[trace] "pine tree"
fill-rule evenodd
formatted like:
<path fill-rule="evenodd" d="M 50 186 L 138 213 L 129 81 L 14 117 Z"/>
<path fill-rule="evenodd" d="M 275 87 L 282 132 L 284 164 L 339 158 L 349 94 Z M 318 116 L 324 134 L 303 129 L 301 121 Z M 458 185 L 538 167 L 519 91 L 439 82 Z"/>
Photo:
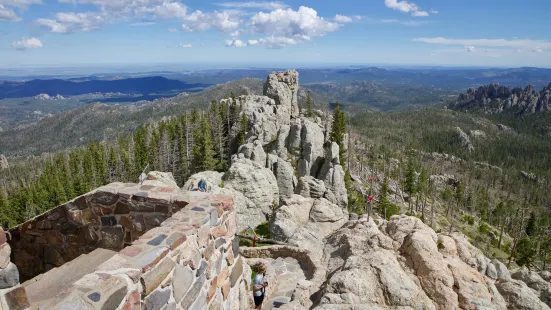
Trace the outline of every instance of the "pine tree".
<path fill-rule="evenodd" d="M 209 121 L 206 117 L 201 117 L 200 125 L 197 129 L 194 135 L 195 143 L 193 149 L 193 167 L 195 171 L 204 171 L 215 170 L 218 166 L 218 162 L 215 157 L 215 153 L 211 129 Z"/>
<path fill-rule="evenodd" d="M 428 187 L 428 178 L 426 169 L 421 169 L 421 172 L 418 180 L 418 184 L 417 188 L 419 195 L 420 193 L 421 198 L 424 198 L 422 205 L 422 219 L 424 222 L 425 218 L 425 214 L 426 201 L 428 193 L 429 188 Z"/>
<path fill-rule="evenodd" d="M 449 228 L 450 233 L 452 233 L 454 224 L 454 213 L 455 209 L 457 208 L 458 209 L 460 205 L 461 205 L 465 198 L 465 187 L 464 183 L 460 181 L 458 185 L 456 186 L 455 190 L 454 197 L 456 201 L 456 208 L 454 208 L 453 208 L 452 204 L 450 204 L 451 208 L 450 221 L 450 230 Z"/>
<path fill-rule="evenodd" d="M 408 200 L 410 212 L 412 213 L 412 204 L 413 196 L 416 191 L 416 178 L 415 169 L 412 156 L 410 155 L 408 159 L 406 170 L 405 181 L 405 190 L 408 194 L 409 196 L 409 200 Z"/>
<path fill-rule="evenodd" d="M 82 153 L 83 153 L 82 166 L 83 174 L 84 178 L 82 184 L 82 189 L 81 187 L 82 192 L 78 194 L 83 194 L 90 191 L 91 190 L 95 187 L 94 182 L 94 171 L 92 154 L 87 150 L 83 150 Z"/>
<path fill-rule="evenodd" d="M 523 236 L 518 243 L 516 248 L 515 255 L 515 262 L 520 266 L 525 266 L 530 267 L 534 260 L 536 253 L 536 249 L 535 242 L 528 236 Z"/>
<path fill-rule="evenodd" d="M 248 131 L 248 121 L 247 117 L 245 113 L 242 113 L 240 124 L 240 130 L 237 139 L 238 145 L 243 145 L 245 142 L 245 136 Z"/>
<path fill-rule="evenodd" d="M 307 115 L 308 117 L 312 117 L 314 113 L 313 110 L 313 105 L 311 95 L 311 91 L 308 91 L 307 94 L 306 105 L 306 109 Z"/>
<path fill-rule="evenodd" d="M 535 236 L 537 232 L 537 228 L 536 217 L 534 212 L 531 212 L 530 216 L 527 222 L 525 230 L 526 234 L 531 237 Z"/>
<path fill-rule="evenodd" d="M 117 175 L 117 167 L 118 165 L 116 155 L 113 146 L 110 146 L 109 151 L 107 167 L 108 173 L 108 178 L 109 182 L 115 182 L 116 180 L 120 180 L 120 176 Z"/>
<path fill-rule="evenodd" d="M 4 189 L 0 187 L 0 226 L 4 228 L 5 229 L 9 228 L 17 224 L 14 220 L 16 217 L 14 213 L 12 208 L 10 208 L 9 201 L 6 197 L 4 193 Z"/>
<path fill-rule="evenodd" d="M 388 178 L 385 176 L 380 192 L 379 197 L 379 213 L 382 214 L 388 221 L 388 216 L 387 212 L 389 208 L 390 204 L 388 193 L 389 189 Z"/>
<path fill-rule="evenodd" d="M 345 137 L 347 130 L 347 126 L 346 117 L 344 113 L 340 108 L 340 104 L 337 100 L 335 108 L 333 112 L 333 116 L 332 131 L 330 136 L 330 140 L 338 144 L 339 146 L 339 156 L 340 162 L 343 166 L 345 162 L 345 157 L 346 151 L 344 147 L 345 145 Z"/>

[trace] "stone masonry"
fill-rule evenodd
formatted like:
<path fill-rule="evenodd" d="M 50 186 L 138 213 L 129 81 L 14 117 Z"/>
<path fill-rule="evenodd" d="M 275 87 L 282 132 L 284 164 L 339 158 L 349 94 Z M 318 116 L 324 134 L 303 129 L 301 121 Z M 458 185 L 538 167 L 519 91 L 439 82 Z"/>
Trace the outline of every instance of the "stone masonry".
<path fill-rule="evenodd" d="M 19 226 L 12 234 L 18 233 L 19 243 L 13 243 L 21 251 L 31 251 L 30 247 L 43 249 L 32 253 L 37 256 L 34 261 L 49 260 L 45 248 L 54 248 L 60 257 L 58 264 L 70 259 L 70 251 L 88 252 L 87 244 L 94 242 L 95 247 L 120 250 L 101 263 L 91 272 L 68 284 L 46 300 L 36 300 L 29 290 L 32 285 L 47 277 L 47 273 L 4 292 L 0 309 L 156 309 L 248 309 L 251 298 L 249 294 L 251 271 L 246 262 L 239 254 L 239 244 L 233 200 L 230 196 L 172 190 L 166 187 L 142 186 L 134 184 L 113 183 L 98 189 Z M 22 270 L 32 270 L 28 260 L 15 260 L 14 264 Z M 57 241 L 50 236 L 59 234 Z M 52 281 L 52 286 L 60 284 Z"/>
<path fill-rule="evenodd" d="M 0 290 L 10 288 L 18 284 L 19 282 L 19 273 L 17 268 L 10 260 L 11 252 L 11 248 L 7 240 L 7 235 L 4 230 L 0 226 Z"/>
<path fill-rule="evenodd" d="M 166 219 L 183 208 L 187 203 L 184 198 L 173 197 L 177 195 L 183 195 L 180 191 L 170 187 L 156 187 L 149 185 L 114 183 L 76 198 L 16 227 L 10 231 L 12 236 L 9 242 L 13 250 L 13 262 L 17 265 L 23 281 L 30 279 L 46 271 L 64 264 L 83 254 L 88 253 L 97 248 L 101 248 L 119 251 L 136 240 L 147 231 L 159 226 Z"/>

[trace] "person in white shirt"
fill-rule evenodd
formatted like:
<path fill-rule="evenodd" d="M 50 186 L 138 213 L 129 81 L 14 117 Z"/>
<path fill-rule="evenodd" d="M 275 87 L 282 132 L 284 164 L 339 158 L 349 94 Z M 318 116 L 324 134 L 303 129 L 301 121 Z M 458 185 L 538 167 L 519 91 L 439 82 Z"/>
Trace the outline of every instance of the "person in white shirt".
<path fill-rule="evenodd" d="M 255 309 L 261 310 L 265 294 L 265 290 L 268 284 L 265 280 L 265 274 L 267 269 L 267 265 L 265 263 L 261 263 L 258 267 L 257 274 L 254 279 L 253 284 L 253 296 L 255 304 Z"/>

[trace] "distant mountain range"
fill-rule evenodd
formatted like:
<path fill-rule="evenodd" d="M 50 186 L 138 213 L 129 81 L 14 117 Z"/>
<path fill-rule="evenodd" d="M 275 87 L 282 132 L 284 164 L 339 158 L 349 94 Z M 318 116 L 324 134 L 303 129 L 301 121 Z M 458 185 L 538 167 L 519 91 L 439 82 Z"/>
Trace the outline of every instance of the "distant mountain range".
<path fill-rule="evenodd" d="M 36 124 L 15 127 L 0 132 L 0 150 L 7 156 L 25 156 L 61 150 L 68 147 L 85 145 L 90 141 L 98 141 L 112 139 L 119 134 L 127 135 L 143 124 L 170 116 L 177 116 L 194 108 L 203 109 L 207 108 L 211 101 L 230 97 L 232 92 L 237 96 L 245 94 L 262 94 L 263 80 L 255 79 L 244 79 L 212 87 L 200 92 L 188 94 L 184 94 L 170 98 L 156 100 L 144 105 L 117 106 L 100 103 L 91 104 L 43 118 Z M 0 115 L 3 111 L 0 105 Z"/>
<path fill-rule="evenodd" d="M 430 106 L 440 103 L 443 97 L 452 93 L 425 86 L 382 84 L 369 81 L 357 81 L 347 84 L 329 83 L 307 84 L 302 87 L 309 89 L 319 97 L 323 98 L 325 101 L 334 102 L 338 101 L 342 104 L 349 106 L 349 110 L 353 110 L 357 113 L 359 110 L 374 109 L 382 111 L 402 110 Z"/>
<path fill-rule="evenodd" d="M 523 115 L 541 112 L 551 111 L 551 83 L 538 92 L 531 84 L 524 88 L 518 87 L 508 87 L 493 83 L 493 84 L 482 86 L 476 89 L 470 89 L 465 93 L 460 94 L 457 101 L 450 104 L 449 107 L 456 110 L 468 110 L 477 111 L 489 114 L 494 114 L 504 112 L 511 112 Z"/>
<path fill-rule="evenodd" d="M 62 95 L 63 96 L 72 96 L 93 93 L 102 93 L 117 92 L 129 94 L 140 94 L 173 93 L 199 91 L 211 85 L 200 83 L 187 83 L 158 76 L 151 77 L 129 78 L 110 80 L 91 80 L 79 82 L 58 79 L 42 80 L 38 79 L 22 82 L 4 81 L 0 81 L 0 99 L 32 97 L 42 94 L 46 94 L 50 96 Z"/>
<path fill-rule="evenodd" d="M 527 67 L 519 68 L 466 68 L 422 67 L 410 68 L 358 66 L 354 67 L 308 68 L 298 68 L 301 85 L 325 83 L 348 84 L 358 81 L 369 81 L 381 84 L 419 86 L 429 87 L 458 93 L 472 87 L 493 83 L 512 86 L 525 85 L 530 84 L 537 88 L 545 87 L 551 79 L 551 69 Z M 120 83 L 126 79 L 138 81 L 142 78 L 148 76 L 163 77 L 167 79 L 180 81 L 191 87 L 195 84 L 209 85 L 220 84 L 245 78 L 258 78 L 263 80 L 270 72 L 285 68 L 249 68 L 245 69 L 214 69 L 194 71 L 154 71 L 134 73 L 126 73 L 120 72 L 78 76 L 57 75 L 48 77 L 43 75 L 41 79 L 55 78 L 82 83 L 107 81 Z M 39 78 L 35 76 L 13 76 L 0 74 L 0 80 L 31 80 Z M 190 87 L 186 86 L 184 92 Z"/>
<path fill-rule="evenodd" d="M 551 69 L 526 67 L 520 68 L 452 68 L 439 67 L 421 68 L 392 68 L 370 67 L 357 67 L 353 68 L 298 68 L 301 85 L 325 83 L 348 84 L 358 81 L 368 81 L 381 84 L 417 86 L 424 86 L 458 93 L 472 87 L 493 83 L 512 86 L 530 84 L 537 88 L 545 87 L 551 79 Z M 195 83 L 218 84 L 245 78 L 257 78 L 264 79 L 268 73 L 275 70 L 275 68 L 253 68 L 245 69 L 207 70 L 188 73 L 159 73 L 157 74 L 172 79 Z"/>

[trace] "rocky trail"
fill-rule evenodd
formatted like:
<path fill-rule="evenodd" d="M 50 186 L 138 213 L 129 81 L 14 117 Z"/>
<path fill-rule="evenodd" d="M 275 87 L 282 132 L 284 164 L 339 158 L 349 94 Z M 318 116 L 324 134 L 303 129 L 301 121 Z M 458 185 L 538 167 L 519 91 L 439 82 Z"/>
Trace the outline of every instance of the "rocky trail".
<path fill-rule="evenodd" d="M 277 257 L 279 258 L 266 260 L 274 271 L 275 280 L 275 284 L 272 290 L 271 297 L 265 302 L 265 306 L 262 308 L 268 310 L 281 308 L 284 305 L 289 303 L 297 286 L 300 281 L 307 280 L 299 261 L 291 257 Z"/>

